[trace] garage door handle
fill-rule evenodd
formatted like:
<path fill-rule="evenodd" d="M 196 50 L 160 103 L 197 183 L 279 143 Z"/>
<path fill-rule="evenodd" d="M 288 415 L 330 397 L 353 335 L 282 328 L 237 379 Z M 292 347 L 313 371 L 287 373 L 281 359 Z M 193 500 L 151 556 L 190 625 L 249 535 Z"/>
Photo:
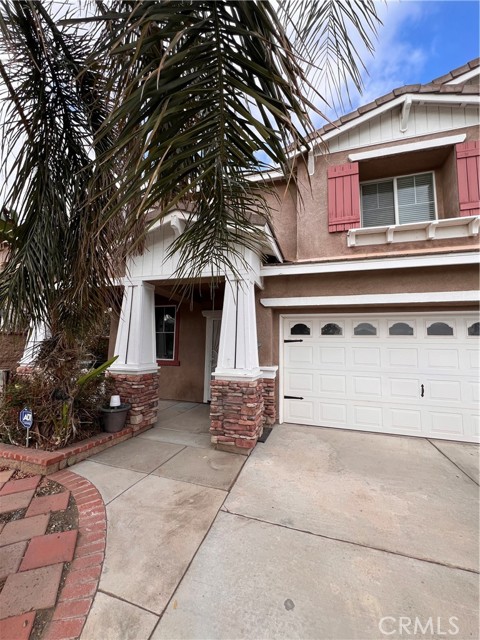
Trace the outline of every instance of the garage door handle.
<path fill-rule="evenodd" d="M 296 396 L 285 395 L 284 398 L 285 399 L 293 399 L 302 400 L 305 398 Z"/>
<path fill-rule="evenodd" d="M 303 342 L 303 339 L 286 339 L 285 338 L 284 343 L 292 343 Z"/>
<path fill-rule="evenodd" d="M 421 396 L 423 399 L 424 395 L 424 386 L 422 383 L 421 388 Z"/>

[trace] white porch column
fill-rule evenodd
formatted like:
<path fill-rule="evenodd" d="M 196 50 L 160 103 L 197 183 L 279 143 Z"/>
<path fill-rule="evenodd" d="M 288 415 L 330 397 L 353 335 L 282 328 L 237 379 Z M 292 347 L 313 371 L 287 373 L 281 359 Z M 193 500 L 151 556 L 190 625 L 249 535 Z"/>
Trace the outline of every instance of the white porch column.
<path fill-rule="evenodd" d="M 32 325 L 30 329 L 27 341 L 24 350 L 23 355 L 19 363 L 19 367 L 24 368 L 28 368 L 33 366 L 39 347 L 43 341 L 51 336 L 50 330 L 45 323 L 41 323 L 38 325 Z"/>
<path fill-rule="evenodd" d="M 121 312 L 115 347 L 115 354 L 119 357 L 110 368 L 110 372 L 116 374 L 120 373 L 133 374 L 155 373 L 159 370 L 156 360 L 155 335 L 155 310 L 154 285 L 141 281 L 136 283 L 127 282 L 125 286 Z"/>
<path fill-rule="evenodd" d="M 253 273 L 238 281 L 234 279 L 226 280 L 218 360 L 211 385 L 210 428 L 213 443 L 219 449 L 241 453 L 248 455 L 255 445 L 262 433 L 264 421 L 264 409 L 262 373 L 259 367 Z"/>
<path fill-rule="evenodd" d="M 234 377 L 255 379 L 261 376 L 261 371 L 259 367 L 256 320 L 254 286 L 253 278 L 247 278 L 240 281 L 236 280 L 226 280 L 223 307 L 218 360 L 214 375 L 218 379 Z"/>

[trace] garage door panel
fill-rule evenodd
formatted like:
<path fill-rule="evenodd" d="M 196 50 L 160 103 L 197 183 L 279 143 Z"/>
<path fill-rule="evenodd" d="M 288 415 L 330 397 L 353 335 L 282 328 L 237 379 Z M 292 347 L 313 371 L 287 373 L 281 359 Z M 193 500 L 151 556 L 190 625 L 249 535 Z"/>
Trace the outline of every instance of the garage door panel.
<path fill-rule="evenodd" d="M 353 391 L 353 395 L 358 398 L 373 397 L 382 398 L 383 394 L 382 385 L 382 379 L 379 375 L 375 377 L 371 376 L 358 376 L 352 375 Z"/>
<path fill-rule="evenodd" d="M 466 390 L 466 400 L 469 404 L 474 402 L 477 406 L 480 401 L 480 389 L 478 381 L 467 381 L 466 386 L 465 384 Z"/>
<path fill-rule="evenodd" d="M 397 400 L 401 399 L 417 401 L 421 394 L 421 383 L 419 378 L 405 377 L 396 377 L 388 376 L 387 381 L 389 395 Z"/>
<path fill-rule="evenodd" d="M 480 417 L 477 411 L 476 413 L 471 413 L 468 417 L 468 426 L 467 433 L 472 435 L 475 438 L 480 439 Z"/>
<path fill-rule="evenodd" d="M 354 407 L 354 423 L 360 425 L 366 428 L 370 428 L 381 429 L 384 422 L 382 414 L 382 408 L 378 406 L 359 404 Z"/>
<path fill-rule="evenodd" d="M 433 348 L 427 348 L 425 351 L 425 356 L 426 360 L 425 367 L 433 369 L 443 369 L 450 370 L 459 368 L 459 355 L 457 349 Z"/>
<path fill-rule="evenodd" d="M 474 371 L 478 370 L 480 367 L 480 355 L 478 351 L 479 350 L 469 349 L 468 354 L 468 363 L 469 369 L 473 370 Z"/>
<path fill-rule="evenodd" d="M 311 336 L 302 336 L 302 342 L 284 343 L 283 394 L 305 398 L 284 400 L 284 420 L 314 425 L 470 441 L 479 441 L 478 339 L 467 332 L 474 320 L 473 314 L 460 314 L 444 317 L 438 314 L 410 315 L 380 318 L 368 315 L 351 317 L 302 316 L 294 319 L 311 327 Z M 290 319 L 290 325 L 284 324 L 285 338 L 291 339 L 289 332 L 294 325 Z M 449 333 L 441 334 L 448 323 Z M 321 331 L 327 326 L 329 333 Z"/>
<path fill-rule="evenodd" d="M 327 425 L 331 425 L 339 427 L 346 427 L 348 423 L 347 418 L 347 406 L 343 403 L 322 402 L 319 406 L 319 414 L 320 424 Z"/>
<path fill-rule="evenodd" d="M 314 401 L 310 401 L 306 399 L 301 401 L 291 399 L 286 401 L 286 414 L 290 422 L 296 422 L 306 420 L 308 424 L 312 424 L 314 419 Z"/>
<path fill-rule="evenodd" d="M 413 367 L 417 368 L 419 363 L 418 349 L 414 348 L 409 348 L 406 345 L 402 348 L 387 348 L 386 355 L 386 366 L 392 368 L 398 369 L 399 368 L 408 368 Z"/>
<path fill-rule="evenodd" d="M 363 348 L 352 347 L 353 365 L 370 366 L 378 369 L 381 365 L 381 352 L 380 348 L 369 347 Z"/>
<path fill-rule="evenodd" d="M 393 431 L 408 433 L 411 435 L 422 435 L 422 413 L 420 410 L 416 410 L 396 407 L 392 407 L 389 409 L 390 417 L 390 425 Z"/>
<path fill-rule="evenodd" d="M 449 380 L 431 380 L 427 386 L 427 398 L 434 400 L 447 401 L 451 401 L 462 402 L 462 385 L 460 381 L 451 379 Z"/>
<path fill-rule="evenodd" d="M 329 365 L 333 364 L 338 365 L 346 365 L 346 348 L 342 346 L 336 347 L 320 347 L 318 352 L 319 354 L 318 363 L 321 365 Z"/>
<path fill-rule="evenodd" d="M 293 394 L 293 395 L 297 394 L 301 392 L 311 394 L 314 390 L 314 382 L 315 374 L 311 373 L 299 372 L 294 371 L 288 373 L 287 383 L 286 387 L 289 395 Z"/>
<path fill-rule="evenodd" d="M 305 365 L 314 363 L 314 349 L 313 345 L 308 345 L 304 344 L 302 345 L 290 345 L 287 350 L 286 363 L 293 366 L 298 365 Z"/>
<path fill-rule="evenodd" d="M 461 412 L 441 411 L 437 410 L 432 406 L 429 412 L 430 426 L 430 430 L 433 435 L 441 435 L 453 438 L 467 434 L 466 426 L 464 423 L 464 417 Z"/>
<path fill-rule="evenodd" d="M 346 391 L 346 375 L 323 375 L 319 374 L 319 391 L 320 395 L 327 394 L 340 394 L 345 395 Z"/>

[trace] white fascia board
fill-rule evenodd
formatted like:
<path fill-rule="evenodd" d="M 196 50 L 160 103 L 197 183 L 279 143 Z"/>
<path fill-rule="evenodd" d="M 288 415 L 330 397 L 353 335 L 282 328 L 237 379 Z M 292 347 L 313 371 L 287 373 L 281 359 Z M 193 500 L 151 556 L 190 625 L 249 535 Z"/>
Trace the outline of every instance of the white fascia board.
<path fill-rule="evenodd" d="M 421 141 L 400 145 L 396 145 L 368 151 L 350 154 L 348 155 L 349 162 L 355 162 L 368 159 L 384 157 L 404 153 L 453 145 L 464 142 L 466 138 L 466 133 L 453 136 L 447 136 L 430 140 Z"/>
<path fill-rule="evenodd" d="M 406 100 L 411 100 L 414 102 L 426 102 L 450 104 L 467 104 L 480 105 L 480 96 L 469 94 L 456 95 L 446 94 L 405 94 L 394 99 L 344 124 L 339 125 L 338 127 L 320 136 L 320 141 L 325 142 L 378 116 L 385 112 L 403 104 Z"/>
<path fill-rule="evenodd" d="M 450 85 L 454 85 L 463 83 L 470 79 L 480 75 L 480 67 L 476 67 L 475 69 L 470 70 L 451 80 L 444 84 Z"/>
<path fill-rule="evenodd" d="M 424 103 L 429 102 L 437 104 L 441 103 L 446 104 L 463 104 L 480 105 L 480 96 L 473 94 L 446 94 L 440 93 L 424 94 L 420 93 L 418 94 L 410 94 L 414 102 Z"/>
<path fill-rule="evenodd" d="M 283 256 L 281 252 L 278 244 L 273 234 L 269 224 L 267 223 L 265 228 L 265 232 L 267 241 L 267 247 L 271 249 L 273 254 L 280 263 L 284 262 Z"/>
<path fill-rule="evenodd" d="M 443 267 L 461 265 L 480 264 L 480 254 L 475 251 L 471 252 L 400 257 L 398 258 L 385 258 L 362 260 L 346 260 L 334 262 L 312 263 L 301 263 L 286 265 L 267 265 L 260 268 L 260 277 L 283 276 L 292 276 L 316 274 L 369 271 L 392 269 L 418 268 L 439 266 Z"/>
<path fill-rule="evenodd" d="M 246 176 L 246 179 L 251 182 L 255 182 L 270 181 L 276 180 L 284 178 L 285 180 L 285 175 L 282 171 L 278 170 L 279 171 L 275 170 L 271 171 L 265 172 L 260 172 L 256 174 L 253 174 Z"/>
<path fill-rule="evenodd" d="M 330 296 L 313 296 L 282 298 L 264 298 L 260 299 L 262 306 L 271 308 L 308 307 L 334 307 L 341 306 L 350 307 L 354 306 L 419 303 L 480 302 L 480 292 L 475 290 L 468 291 L 452 291 L 417 293 L 379 294 Z"/>

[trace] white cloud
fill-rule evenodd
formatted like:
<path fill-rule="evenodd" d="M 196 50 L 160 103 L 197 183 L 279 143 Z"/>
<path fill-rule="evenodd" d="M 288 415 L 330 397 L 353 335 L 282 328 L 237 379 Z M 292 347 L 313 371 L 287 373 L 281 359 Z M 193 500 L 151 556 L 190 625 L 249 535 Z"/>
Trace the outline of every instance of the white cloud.
<path fill-rule="evenodd" d="M 350 89 L 350 104 L 344 87 L 344 105 L 338 105 L 327 112 L 328 117 L 333 119 L 375 99 L 405 84 L 420 82 L 420 78 L 435 44 L 427 41 L 412 43 L 408 37 L 410 27 L 424 20 L 436 9 L 434 3 L 418 0 L 401 2 L 390 0 L 385 4 L 379 2 L 376 8 L 383 23 L 378 29 L 378 38 L 375 43 L 375 50 L 373 56 L 367 52 L 364 46 L 352 35 L 366 68 L 362 75 L 365 87 L 361 96 L 354 87 Z M 316 118 L 316 123 L 320 127 L 323 122 Z M 319 108 L 325 108 L 319 102 Z"/>

